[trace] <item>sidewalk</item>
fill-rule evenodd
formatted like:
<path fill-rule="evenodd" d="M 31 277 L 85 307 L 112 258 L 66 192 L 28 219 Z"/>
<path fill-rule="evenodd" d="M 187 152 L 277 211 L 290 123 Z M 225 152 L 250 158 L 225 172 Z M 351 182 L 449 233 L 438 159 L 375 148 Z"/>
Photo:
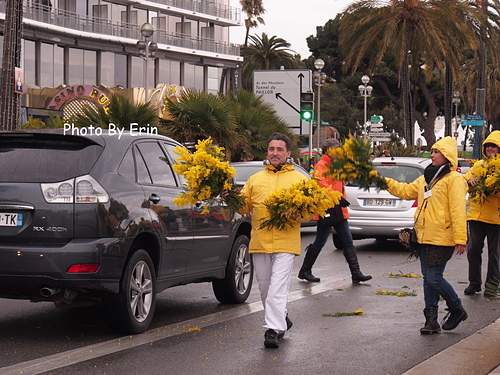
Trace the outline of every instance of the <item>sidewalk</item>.
<path fill-rule="evenodd" d="M 427 360 L 419 364 L 402 375 L 410 375 L 433 374 L 439 373 L 439 375 L 468 375 L 473 374 L 496 375 L 500 375 L 500 318 L 497 321 L 435 355 Z"/>

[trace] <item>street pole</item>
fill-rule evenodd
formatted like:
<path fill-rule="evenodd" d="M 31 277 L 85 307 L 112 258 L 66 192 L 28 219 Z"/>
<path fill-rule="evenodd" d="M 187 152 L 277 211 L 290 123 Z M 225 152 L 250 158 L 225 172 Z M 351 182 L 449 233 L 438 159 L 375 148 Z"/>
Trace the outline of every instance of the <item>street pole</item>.
<path fill-rule="evenodd" d="M 141 34 L 143 39 L 137 42 L 136 44 L 142 55 L 144 60 L 143 65 L 144 92 L 145 90 L 144 98 L 146 104 L 148 100 L 148 61 L 150 58 L 154 58 L 154 55 L 158 48 L 157 43 L 148 40 L 154 33 L 154 29 L 152 25 L 147 22 L 142 25 L 140 29 Z"/>
<path fill-rule="evenodd" d="M 318 100 L 317 109 L 317 114 L 316 118 L 317 124 L 317 145 L 318 155 L 320 154 L 321 140 L 320 142 L 321 122 L 321 88 L 324 83 L 326 78 L 326 74 L 321 70 L 325 67 L 325 63 L 322 59 L 318 59 L 314 61 L 314 66 L 316 70 L 313 74 L 314 83 L 318 86 L 317 95 L 317 102 Z"/>
<path fill-rule="evenodd" d="M 367 126 L 367 98 L 372 95 L 371 94 L 373 87 L 369 85 L 368 84 L 370 80 L 370 77 L 366 75 L 363 75 L 361 79 L 362 84 L 358 86 L 358 91 L 359 89 L 360 94 L 364 99 L 364 121 L 363 128 L 365 135 L 366 137 L 367 135 L 367 130 L 366 132 Z"/>

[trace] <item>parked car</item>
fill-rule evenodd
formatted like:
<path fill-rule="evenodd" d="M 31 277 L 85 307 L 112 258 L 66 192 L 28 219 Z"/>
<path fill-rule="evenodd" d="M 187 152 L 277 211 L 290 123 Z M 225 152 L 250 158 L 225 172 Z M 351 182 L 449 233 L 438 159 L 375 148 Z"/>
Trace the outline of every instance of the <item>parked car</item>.
<path fill-rule="evenodd" d="M 383 190 L 377 192 L 375 185 L 366 191 L 353 184 L 347 184 L 345 188 L 347 199 L 350 203 L 349 210 L 349 226 L 354 239 L 373 238 L 382 239 L 397 238 L 400 229 L 414 226 L 414 214 L 419 202 L 403 200 L 394 196 Z M 431 163 L 431 159 L 412 157 L 383 157 L 373 159 L 374 168 L 383 176 L 392 178 L 400 182 L 410 183 L 423 174 L 425 167 Z M 341 243 L 337 245 L 338 249 L 342 247 Z"/>
<path fill-rule="evenodd" d="M 462 174 L 465 174 L 469 171 L 473 164 L 471 160 L 469 159 L 462 158 L 458 158 L 458 166 L 456 170 L 458 172 Z"/>
<path fill-rule="evenodd" d="M 246 161 L 242 162 L 234 162 L 230 165 L 235 168 L 236 176 L 235 174 L 234 183 L 237 187 L 241 189 L 243 187 L 250 176 L 264 169 L 263 161 Z M 311 179 L 309 172 L 304 168 L 298 164 L 294 164 L 295 169 L 307 177 Z M 307 227 L 316 226 L 316 220 L 311 220 L 300 225 L 303 227 Z"/>
<path fill-rule="evenodd" d="M 169 287 L 197 282 L 212 282 L 215 297 L 222 303 L 242 303 L 247 299 L 252 286 L 253 270 L 248 249 L 251 222 L 244 216 L 230 213 L 224 206 L 212 207 L 208 213 L 202 213 L 203 205 L 178 207 L 172 200 L 183 191 L 183 180 L 171 167 L 177 157 L 172 150 L 180 144 L 169 138 L 152 134 L 125 133 L 120 136 L 106 132 L 102 134 L 73 135 L 57 130 L 0 132 L 0 297 L 35 301 L 51 301 L 60 306 L 71 306 L 89 302 L 102 303 L 108 323 L 117 330 L 129 333 L 141 333 L 149 327 L 155 308 L 156 294 Z"/>

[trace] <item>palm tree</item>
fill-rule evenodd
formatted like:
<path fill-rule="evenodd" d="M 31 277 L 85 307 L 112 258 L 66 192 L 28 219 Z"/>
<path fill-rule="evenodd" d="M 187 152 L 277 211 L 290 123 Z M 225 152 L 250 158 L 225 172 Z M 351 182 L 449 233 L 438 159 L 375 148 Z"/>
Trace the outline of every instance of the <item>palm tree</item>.
<path fill-rule="evenodd" d="M 88 106 L 83 109 L 83 113 L 74 116 L 71 120 L 77 127 L 84 127 L 92 125 L 106 130 L 110 124 L 114 124 L 118 128 L 129 128 L 132 123 L 137 123 L 139 127 L 155 126 L 158 121 L 158 116 L 153 106 L 149 103 L 134 103 L 130 98 L 125 95 L 118 95 L 116 94 L 111 96 L 109 106 L 105 108 L 101 107 L 92 107 Z"/>
<path fill-rule="evenodd" d="M 380 6 L 379 0 L 362 0 L 349 6 L 343 14 L 340 23 L 340 43 L 345 53 L 345 71 L 355 71 L 366 63 L 365 69 L 373 71 L 380 65 L 385 55 L 391 51 L 394 55 L 398 69 L 399 79 L 402 90 L 400 104 L 404 111 L 405 137 L 408 145 L 413 143 L 413 106 L 411 94 L 411 77 L 417 78 L 421 74 L 422 66 L 425 66 L 424 73 L 428 81 L 436 70 L 443 71 L 445 64 L 454 76 L 458 75 L 463 56 L 462 52 L 464 47 L 477 48 L 477 39 L 469 22 L 479 22 L 480 16 L 476 9 L 466 2 L 453 0 L 390 0 L 386 6 Z"/>
<path fill-rule="evenodd" d="M 6 2 L 5 21 L 3 29 L 4 36 L 3 47 L 3 58 L 0 77 L 0 89 L 2 94 L 0 96 L 0 105 L 1 111 L 0 130 L 12 130 L 17 128 L 19 124 L 20 112 L 20 94 L 14 92 L 15 72 L 15 67 L 20 67 L 21 53 L 21 40 L 23 32 L 23 0 L 12 0 Z"/>
<path fill-rule="evenodd" d="M 217 95 L 193 89 L 186 89 L 181 95 L 178 101 L 167 99 L 166 105 L 170 116 L 162 120 L 163 128 L 162 133 L 182 143 L 191 142 L 195 142 L 198 140 L 203 140 L 209 137 L 213 138 L 215 143 L 228 148 L 232 147 L 241 141 L 241 135 L 237 132 L 237 128 L 234 111 L 226 97 L 221 94 Z"/>
<path fill-rule="evenodd" d="M 244 43 L 244 47 L 247 47 L 248 40 L 249 36 L 249 32 L 252 27 L 257 27 L 259 23 L 261 24 L 265 24 L 265 22 L 261 15 L 266 12 L 263 5 L 262 0 L 239 0 L 242 7 L 242 11 L 248 16 L 245 20 L 245 25 L 246 31 Z"/>
<path fill-rule="evenodd" d="M 236 121 L 238 125 L 238 132 L 242 135 L 241 141 L 229 149 L 232 161 L 251 160 L 261 160 L 265 157 L 267 146 L 267 140 L 269 136 L 276 132 L 284 133 L 293 139 L 293 134 L 288 125 L 276 113 L 271 104 L 265 102 L 261 96 L 245 90 L 239 90 L 234 94 L 229 94 L 228 98 L 235 113 Z"/>
<path fill-rule="evenodd" d="M 252 75 L 254 70 L 261 70 L 280 69 L 282 66 L 286 69 L 294 68 L 298 65 L 295 59 L 296 52 L 289 48 L 290 44 L 283 39 L 276 36 L 269 38 L 266 33 L 262 33 L 261 37 L 254 35 L 249 37 L 251 42 L 247 47 L 242 49 L 242 55 L 244 59 L 242 66 L 243 82 L 243 86 L 247 89 L 251 90 Z"/>

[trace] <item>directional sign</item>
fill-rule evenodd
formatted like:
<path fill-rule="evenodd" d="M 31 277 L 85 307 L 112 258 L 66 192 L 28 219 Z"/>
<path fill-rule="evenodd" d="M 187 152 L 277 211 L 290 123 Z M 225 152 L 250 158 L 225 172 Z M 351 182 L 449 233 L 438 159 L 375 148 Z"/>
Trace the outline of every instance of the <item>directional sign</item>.
<path fill-rule="evenodd" d="M 462 114 L 461 117 L 462 120 L 484 120 L 484 115 L 480 114 Z"/>
<path fill-rule="evenodd" d="M 381 118 L 381 116 L 371 116 L 370 121 L 372 123 L 378 123 L 382 121 Z"/>
<path fill-rule="evenodd" d="M 460 123 L 460 125 L 465 126 L 484 126 L 484 120 L 462 120 Z"/>
<path fill-rule="evenodd" d="M 377 142 L 375 141 L 382 142 L 389 142 L 390 140 L 390 138 L 386 137 L 371 137 L 371 140 Z"/>
<path fill-rule="evenodd" d="M 373 132 L 373 131 L 369 133 L 370 138 L 371 137 L 390 137 L 391 135 L 391 133 L 387 132 Z"/>
<path fill-rule="evenodd" d="M 253 76 L 253 92 L 257 95 L 262 95 L 264 101 L 272 105 L 277 114 L 287 123 L 294 133 L 299 134 L 309 134 L 310 122 L 301 120 L 300 115 L 300 96 L 302 92 L 312 92 L 312 75 L 311 70 L 264 70 L 262 71 L 254 71 Z"/>

